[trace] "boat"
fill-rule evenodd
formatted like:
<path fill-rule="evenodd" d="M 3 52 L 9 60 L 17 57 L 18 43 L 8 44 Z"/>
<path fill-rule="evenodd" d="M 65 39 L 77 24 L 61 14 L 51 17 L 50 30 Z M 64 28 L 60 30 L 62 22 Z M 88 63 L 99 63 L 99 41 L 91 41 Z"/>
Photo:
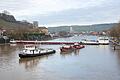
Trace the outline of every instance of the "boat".
<path fill-rule="evenodd" d="M 13 39 L 11 39 L 10 42 L 12 44 L 16 44 L 16 41 Z"/>
<path fill-rule="evenodd" d="M 8 44 L 10 42 L 10 38 L 8 36 L 5 35 L 6 34 L 6 30 L 4 30 L 0 28 L 0 44 L 6 44 L 7 43 Z M 4 34 L 5 33 L 5 34 Z"/>
<path fill-rule="evenodd" d="M 10 39 L 6 36 L 1 36 L 0 34 L 0 44 L 3 44 L 11 42 L 10 41 Z"/>
<path fill-rule="evenodd" d="M 99 45 L 99 42 L 96 40 L 92 40 L 82 39 L 81 43 L 87 45 Z"/>
<path fill-rule="evenodd" d="M 59 49 L 63 52 L 73 51 L 71 50 L 73 50 L 73 46 L 71 45 L 64 45 Z"/>
<path fill-rule="evenodd" d="M 61 52 L 73 51 L 73 50 L 77 49 L 81 49 L 85 47 L 84 45 L 80 45 L 79 43 L 74 43 L 74 45 L 64 45 L 60 48 Z"/>
<path fill-rule="evenodd" d="M 109 43 L 109 38 L 107 37 L 98 37 L 98 43 L 104 45 L 108 45 Z"/>
<path fill-rule="evenodd" d="M 80 45 L 79 43 L 74 43 L 73 47 L 76 49 L 81 49 L 85 47 L 84 45 Z"/>
<path fill-rule="evenodd" d="M 22 51 L 21 52 L 20 54 L 19 52 L 19 57 L 22 58 L 35 57 L 45 55 L 52 54 L 56 52 L 55 50 L 51 49 L 46 49 L 38 48 L 37 46 L 31 45 L 25 45 Z"/>

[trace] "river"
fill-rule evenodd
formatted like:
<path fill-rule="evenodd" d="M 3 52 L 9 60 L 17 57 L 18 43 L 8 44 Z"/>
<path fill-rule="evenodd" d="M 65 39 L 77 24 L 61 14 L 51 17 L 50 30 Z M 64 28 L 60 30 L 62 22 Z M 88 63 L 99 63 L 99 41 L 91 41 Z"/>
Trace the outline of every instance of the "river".
<path fill-rule="evenodd" d="M 39 47 L 46 48 L 52 48 L 56 50 L 56 52 L 55 54 L 38 57 L 33 58 L 21 59 L 20 59 L 18 55 L 20 52 L 24 44 L 14 45 L 6 44 L 8 45 L 0 45 L 0 80 L 120 80 L 120 50 L 118 50 L 114 51 L 110 45 L 86 45 L 85 48 L 71 52 L 67 53 L 61 53 L 59 49 L 60 49 L 61 45 L 39 45 Z M 76 36 L 74 37 L 68 38 L 64 38 L 56 39 L 54 40 L 65 41 L 63 40 L 69 41 L 67 40 L 74 41 L 78 42 L 81 38 L 81 36 Z"/>

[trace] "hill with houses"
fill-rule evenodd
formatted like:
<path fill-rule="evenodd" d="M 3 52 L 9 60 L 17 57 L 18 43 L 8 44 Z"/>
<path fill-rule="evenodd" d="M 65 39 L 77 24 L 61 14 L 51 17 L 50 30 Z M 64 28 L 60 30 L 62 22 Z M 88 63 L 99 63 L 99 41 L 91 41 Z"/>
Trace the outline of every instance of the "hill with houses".
<path fill-rule="evenodd" d="M 0 14 L 0 34 L 4 35 L 3 36 L 5 35 L 12 39 L 12 38 L 15 39 L 20 39 L 24 40 L 22 39 L 29 40 L 42 40 L 47 38 L 47 37 L 49 38 L 50 36 L 48 34 L 48 29 L 45 27 L 40 27 L 39 28 L 38 23 L 37 21 L 33 21 L 33 23 L 31 23 L 25 20 L 21 21 L 17 21 L 13 15 L 11 15 L 6 11 L 1 13 Z"/>
<path fill-rule="evenodd" d="M 90 31 L 101 32 L 107 30 L 108 30 L 116 25 L 118 23 L 109 23 L 105 24 L 100 24 L 86 25 L 81 26 L 83 25 L 78 25 L 64 26 L 50 27 L 48 27 L 48 29 L 51 33 L 55 32 L 59 32 L 63 31 L 68 32 L 70 31 L 70 28 L 72 28 L 72 31 L 75 32 L 92 32 Z"/>

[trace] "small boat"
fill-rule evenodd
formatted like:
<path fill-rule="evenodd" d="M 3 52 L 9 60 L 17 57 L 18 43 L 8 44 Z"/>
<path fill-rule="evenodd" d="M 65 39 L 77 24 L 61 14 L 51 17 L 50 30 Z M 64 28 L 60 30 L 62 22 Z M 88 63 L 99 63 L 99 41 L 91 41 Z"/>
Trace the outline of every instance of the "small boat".
<path fill-rule="evenodd" d="M 96 40 L 90 40 L 82 39 L 81 43 L 87 45 L 99 45 L 99 42 Z"/>
<path fill-rule="evenodd" d="M 64 52 L 73 50 L 73 46 L 71 45 L 64 45 L 59 49 L 63 52 Z"/>
<path fill-rule="evenodd" d="M 31 57 L 35 57 L 44 55 L 51 54 L 55 53 L 56 51 L 52 49 L 43 49 L 36 47 L 38 46 L 30 45 L 25 45 L 24 48 L 19 55 L 20 58 L 26 58 Z"/>
<path fill-rule="evenodd" d="M 79 43 L 74 43 L 74 45 L 64 45 L 59 49 L 63 52 L 66 52 L 75 50 L 76 49 L 81 49 L 85 47 L 84 45 L 80 45 Z"/>
<path fill-rule="evenodd" d="M 12 44 L 16 44 L 16 41 L 13 39 L 11 39 L 10 42 Z"/>
<path fill-rule="evenodd" d="M 98 43 L 104 45 L 108 45 L 109 43 L 109 38 L 107 37 L 99 37 L 98 39 Z"/>
<path fill-rule="evenodd" d="M 81 49 L 85 47 L 84 45 L 80 45 L 79 43 L 74 43 L 73 47 L 76 49 Z"/>

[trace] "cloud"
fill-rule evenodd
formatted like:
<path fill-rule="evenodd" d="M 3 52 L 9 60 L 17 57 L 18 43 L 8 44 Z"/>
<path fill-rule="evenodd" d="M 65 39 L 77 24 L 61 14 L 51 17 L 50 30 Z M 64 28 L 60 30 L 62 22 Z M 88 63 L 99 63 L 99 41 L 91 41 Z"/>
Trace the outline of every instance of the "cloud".
<path fill-rule="evenodd" d="M 51 25 L 60 25 L 67 24 L 71 25 L 76 24 L 83 24 L 81 25 L 86 24 L 92 24 L 101 23 L 116 22 L 119 20 L 120 14 L 118 11 L 119 10 L 111 9 L 113 10 L 109 9 L 105 9 L 103 10 L 100 8 L 92 8 L 91 10 L 87 9 L 74 9 L 70 10 L 72 9 L 65 11 L 63 11 L 59 13 L 59 12 L 55 14 L 53 14 L 41 16 L 38 17 L 37 15 L 31 18 L 31 20 L 33 20 L 37 19 L 40 23 L 41 24 L 43 24 L 44 25 L 49 23 Z M 112 11 L 114 12 L 111 12 Z"/>
<path fill-rule="evenodd" d="M 31 21 L 35 20 L 39 20 L 39 23 L 45 25 L 49 25 L 49 24 L 53 25 L 60 24 L 83 24 L 96 23 L 117 21 L 120 16 L 120 8 L 119 10 L 120 4 L 119 6 L 120 2 L 119 0 L 85 0 L 51 0 L 1 0 L 0 3 L 1 4 L 0 6 L 1 10 L 6 10 L 10 11 L 13 15 L 15 15 L 18 20 L 26 19 L 27 20 Z"/>
<path fill-rule="evenodd" d="M 0 5 L 1 3 L 0 7 L 4 9 L 9 9 L 7 10 L 13 11 L 14 14 L 18 16 L 27 15 L 43 14 L 47 14 L 51 12 L 56 12 L 70 9 L 85 8 L 86 8 L 102 4 L 105 0 L 96 0 L 98 1 L 94 0 L 63 0 L 65 1 L 57 0 L 2 0 L 1 2 L 0 0 Z M 21 14 L 22 13 L 24 14 Z"/>

